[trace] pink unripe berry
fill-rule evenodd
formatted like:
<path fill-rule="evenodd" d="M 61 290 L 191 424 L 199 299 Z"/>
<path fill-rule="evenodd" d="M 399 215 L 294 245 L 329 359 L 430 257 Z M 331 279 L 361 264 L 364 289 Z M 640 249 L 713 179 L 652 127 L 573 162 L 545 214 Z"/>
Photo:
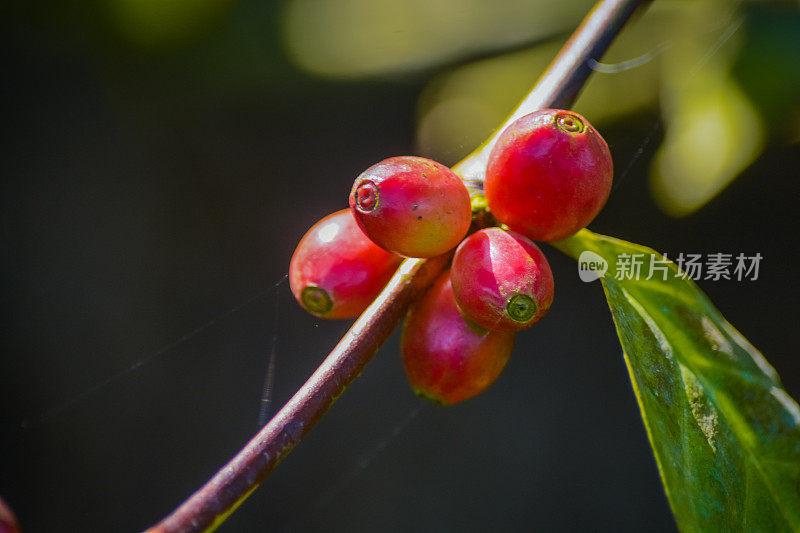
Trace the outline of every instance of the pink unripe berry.
<path fill-rule="evenodd" d="M 514 336 L 512 332 L 489 331 L 465 319 L 461 314 L 454 299 L 449 272 L 444 272 L 433 284 L 424 296 L 411 310 L 406 318 L 401 341 L 402 356 L 409 383 L 417 394 L 435 402 L 446 405 L 457 403 L 481 393 L 497 379 L 510 357 Z"/>
<path fill-rule="evenodd" d="M 402 259 L 380 248 L 364 235 L 356 223 L 349 208 L 327 216 L 314 225 L 301 240 L 292 257 L 289 270 L 289 280 L 292 293 L 300 304 L 310 313 L 323 318 L 355 318 L 363 312 L 386 285 Z"/>
<path fill-rule="evenodd" d="M 402 156 L 387 159 L 369 168 L 356 179 L 351 191 L 349 202 L 353 214 L 364 233 L 377 244 L 390 252 L 407 257 L 431 257 L 442 254 L 456 246 L 467 233 L 471 220 L 471 208 L 469 195 L 463 182 L 448 168 L 434 161 L 420 157 Z"/>
<path fill-rule="evenodd" d="M 481 326 L 493 330 L 515 331 L 530 327 L 546 314 L 553 301 L 554 285 L 553 275 L 547 260 L 541 251 L 532 241 L 517 233 L 496 228 L 487 228 L 472 234 L 459 245 L 453 258 L 451 276 L 455 298 L 463 314 Z"/>
<path fill-rule="evenodd" d="M 534 240 L 547 241 L 564 239 L 589 224 L 604 206 L 610 192 L 613 174 L 613 165 L 608 146 L 598 132 L 581 116 L 573 112 L 560 110 L 542 110 L 527 115 L 513 122 L 500 136 L 490 155 L 485 179 L 485 196 L 491 212 L 500 222 Z"/>

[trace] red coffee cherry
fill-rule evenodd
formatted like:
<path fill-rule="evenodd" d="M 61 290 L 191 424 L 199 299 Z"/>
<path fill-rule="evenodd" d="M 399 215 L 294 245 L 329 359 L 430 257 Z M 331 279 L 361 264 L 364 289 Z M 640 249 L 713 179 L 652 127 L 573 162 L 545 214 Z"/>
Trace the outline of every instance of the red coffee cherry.
<path fill-rule="evenodd" d="M 445 405 L 453 404 L 475 396 L 490 386 L 500 374 L 510 357 L 514 336 L 512 332 L 489 331 L 464 319 L 456 305 L 448 272 L 443 273 L 433 284 L 424 296 L 411 310 L 406 318 L 401 340 L 401 351 L 407 376 L 412 387 L 417 394 L 437 403 Z"/>
<path fill-rule="evenodd" d="M 19 533 L 20 529 L 17 520 L 11 510 L 0 497 L 0 533 Z"/>
<path fill-rule="evenodd" d="M 554 283 L 552 273 L 547 260 L 541 251 L 532 241 L 517 233 L 496 228 L 487 228 L 472 234 L 460 244 L 455 253 L 452 264 L 451 277 L 455 299 L 464 315 L 479 325 L 491 330 L 515 331 L 530 327 L 546 314 L 553 301 Z"/>
<path fill-rule="evenodd" d="M 598 132 L 581 116 L 573 112 L 560 110 L 542 110 L 527 115 L 515 121 L 502 133 L 490 155 L 485 179 L 485 196 L 491 212 L 500 222 L 534 240 L 549 241 L 566 238 L 590 223 L 603 207 L 610 192 L 613 174 L 612 159 L 607 145 Z"/>
<path fill-rule="evenodd" d="M 345 209 L 327 216 L 315 224 L 301 240 L 292 257 L 289 270 L 289 282 L 293 294 L 302 307 L 312 314 L 324 318 L 355 318 L 363 312 L 386 285 L 402 259 L 380 248 L 364 235 L 356 223 L 349 209 Z"/>
<path fill-rule="evenodd" d="M 349 200 L 349 205 L 361 229 L 377 244 L 388 251 L 407 257 L 431 257 L 442 254 L 456 246 L 467 233 L 471 220 L 471 208 L 469 195 L 463 182 L 448 168 L 434 161 L 420 157 L 402 156 L 387 159 L 369 168 L 354 181 Z"/>

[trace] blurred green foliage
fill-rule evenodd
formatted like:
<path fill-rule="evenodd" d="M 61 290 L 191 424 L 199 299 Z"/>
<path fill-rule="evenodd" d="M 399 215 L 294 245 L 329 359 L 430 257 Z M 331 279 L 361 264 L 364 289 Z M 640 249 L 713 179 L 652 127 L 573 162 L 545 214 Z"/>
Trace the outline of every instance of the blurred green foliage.
<path fill-rule="evenodd" d="M 593 5 L 593 0 L 573 0 L 555 5 L 549 2 L 525 0 L 506 0 L 499 2 L 479 0 L 318 0 L 292 0 L 286 3 L 283 22 L 286 48 L 298 66 L 320 75 L 338 78 L 359 78 L 417 71 L 437 66 L 469 54 L 495 50 L 549 37 L 556 33 L 569 30 Z"/>
<path fill-rule="evenodd" d="M 111 16 L 120 35 L 136 45 L 144 47 L 157 47 L 190 41 L 220 17 L 233 4 L 233 0 L 111 0 L 108 4 Z"/>
<path fill-rule="evenodd" d="M 800 14 L 796 3 L 717 0 L 659 0 L 628 27 L 614 43 L 574 108 L 599 126 L 638 111 L 660 109 L 666 132 L 652 164 L 651 183 L 656 202 L 668 213 L 678 216 L 690 214 L 707 202 L 762 153 L 767 135 L 776 142 L 797 137 L 800 99 Z M 565 31 L 575 26 L 590 7 L 586 1 L 523 0 L 499 4 L 485 0 L 462 2 L 400 2 L 360 0 L 292 0 L 287 3 L 283 21 L 285 45 L 296 65 L 320 76 L 339 78 L 375 77 L 430 70 L 454 62 L 467 62 L 434 76 L 420 100 L 417 142 L 420 153 L 451 163 L 479 144 L 504 118 L 535 81 L 563 42 Z M 521 49 L 474 62 L 468 60 L 477 53 L 490 54 L 510 47 Z"/>
<path fill-rule="evenodd" d="M 302 79 L 302 72 L 333 80 L 397 79 L 431 77 L 418 103 L 417 153 L 452 164 L 478 146 L 513 109 L 592 5 L 593 0 L 510 0 L 499 3 L 488 0 L 287 0 L 279 4 L 249 0 L 109 0 L 84 0 L 72 3 L 51 1 L 33 5 L 20 2 L 13 7 L 38 21 L 43 34 L 29 38 L 90 51 L 113 72 L 120 60 L 128 61 L 126 75 L 140 68 L 190 78 L 196 91 L 270 91 Z M 642 112 L 661 113 L 665 137 L 651 164 L 651 189 L 656 202 L 668 213 L 679 216 L 694 212 L 717 194 L 760 155 L 767 143 L 797 142 L 800 137 L 800 10 L 796 1 L 716 0 L 657 0 L 624 30 L 599 65 L 574 108 L 600 127 Z M 299 69 L 287 69 L 283 54 Z"/>

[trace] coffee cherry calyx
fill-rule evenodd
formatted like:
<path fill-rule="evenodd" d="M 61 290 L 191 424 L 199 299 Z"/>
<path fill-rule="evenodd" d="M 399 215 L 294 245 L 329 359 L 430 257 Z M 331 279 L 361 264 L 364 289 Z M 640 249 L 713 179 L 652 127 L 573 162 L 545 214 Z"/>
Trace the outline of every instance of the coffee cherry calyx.
<path fill-rule="evenodd" d="M 582 120 L 576 115 L 569 113 L 559 113 L 556 117 L 555 121 L 558 128 L 567 133 L 581 133 L 585 130 L 585 126 Z"/>
<path fill-rule="evenodd" d="M 377 207 L 379 199 L 379 192 L 377 186 L 372 181 L 364 180 L 358 186 L 355 191 L 356 199 L 355 203 L 358 210 L 365 213 L 371 211 Z"/>
<path fill-rule="evenodd" d="M 517 294 L 508 300 L 506 307 L 507 312 L 509 317 L 514 320 L 521 323 L 526 323 L 536 314 L 538 307 L 533 299 L 529 296 L 525 294 Z"/>
<path fill-rule="evenodd" d="M 309 285 L 301 291 L 301 300 L 304 307 L 312 313 L 318 315 L 324 315 L 332 309 L 333 303 L 325 290 L 316 286 Z"/>

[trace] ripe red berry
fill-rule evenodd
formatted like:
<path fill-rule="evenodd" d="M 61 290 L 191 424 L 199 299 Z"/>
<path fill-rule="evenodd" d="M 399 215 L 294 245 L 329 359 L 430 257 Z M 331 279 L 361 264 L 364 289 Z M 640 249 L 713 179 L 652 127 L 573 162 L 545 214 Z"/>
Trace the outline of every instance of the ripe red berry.
<path fill-rule="evenodd" d="M 345 209 L 327 216 L 315 224 L 300 241 L 292 257 L 289 270 L 290 287 L 297 301 L 310 313 L 323 318 L 355 318 L 363 312 L 386 285 L 402 259 L 380 248 L 364 235 L 356 223 L 349 209 Z"/>
<path fill-rule="evenodd" d="M 612 159 L 607 145 L 598 132 L 579 114 L 561 110 L 542 110 L 527 115 L 514 122 L 502 133 L 490 155 L 485 179 L 485 197 L 493 215 L 502 223 L 534 240 L 549 241 L 566 238 L 590 223 L 603 207 L 610 192 L 613 174 Z"/>
<path fill-rule="evenodd" d="M 472 234 L 459 245 L 453 258 L 451 276 L 455 299 L 465 316 L 487 329 L 515 331 L 530 327 L 546 314 L 553 300 L 554 283 L 552 273 L 546 258 L 541 251 L 532 241 L 517 233 L 496 228 L 487 228 Z"/>
<path fill-rule="evenodd" d="M 20 529 L 16 519 L 10 508 L 6 504 L 0 497 L 0 533 L 19 533 Z"/>
<path fill-rule="evenodd" d="M 467 233 L 471 220 L 471 208 L 469 195 L 463 182 L 448 168 L 434 161 L 420 157 L 405 156 L 390 158 L 370 167 L 355 180 L 349 199 L 350 206 L 360 227 L 376 244 L 393 253 L 408 257 L 431 257 L 442 254 L 456 246 Z"/>
<path fill-rule="evenodd" d="M 500 374 L 510 357 L 514 336 L 513 332 L 489 331 L 464 319 L 456 305 L 448 272 L 443 273 L 433 284 L 424 296 L 411 310 L 406 318 L 401 341 L 401 350 L 407 376 L 412 387 L 416 393 L 437 403 L 448 405 L 463 401 L 480 393 L 490 386 Z"/>

